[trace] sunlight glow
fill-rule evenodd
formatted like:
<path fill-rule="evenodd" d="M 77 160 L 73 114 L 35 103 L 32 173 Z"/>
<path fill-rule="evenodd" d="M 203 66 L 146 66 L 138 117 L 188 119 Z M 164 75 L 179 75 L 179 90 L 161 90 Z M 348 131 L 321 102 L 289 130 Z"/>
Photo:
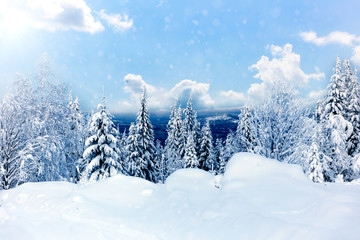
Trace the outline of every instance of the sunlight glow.
<path fill-rule="evenodd" d="M 19 33 L 24 31 L 30 19 L 29 18 L 24 12 L 11 9 L 6 9 L 8 10 L 2 10 L 0 14 L 0 28 L 5 30 L 7 32 Z"/>

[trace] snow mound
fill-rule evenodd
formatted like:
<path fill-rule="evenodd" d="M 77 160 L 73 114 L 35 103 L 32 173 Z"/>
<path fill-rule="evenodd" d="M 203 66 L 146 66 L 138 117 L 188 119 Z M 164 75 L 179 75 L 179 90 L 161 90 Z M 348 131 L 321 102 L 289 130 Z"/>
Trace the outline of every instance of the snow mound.
<path fill-rule="evenodd" d="M 165 182 L 166 188 L 170 191 L 179 190 L 192 191 L 209 190 L 214 188 L 214 176 L 211 174 L 202 170 L 198 169 L 182 169 L 175 172 L 167 178 L 166 183 Z"/>
<path fill-rule="evenodd" d="M 289 184 L 285 185 L 293 188 L 294 184 L 303 184 L 310 183 L 310 181 L 304 174 L 300 166 L 296 165 L 285 164 L 273 159 L 269 159 L 259 155 L 248 153 L 237 153 L 228 162 L 222 183 L 224 189 L 237 190 L 241 189 L 241 185 L 247 186 L 258 185 L 268 185 L 281 184 L 285 181 Z"/>
<path fill-rule="evenodd" d="M 282 163 L 256 155 L 240 152 L 232 157 L 222 178 L 197 169 L 182 169 L 172 174 L 164 184 L 154 184 L 139 178 L 118 175 L 95 183 L 79 185 L 63 182 L 27 183 L 15 189 L 0 192 L 0 239 L 12 240 L 17 239 L 88 239 L 170 239 L 174 240 L 181 239 L 342 239 L 358 239 L 360 219 L 360 182 L 348 183 L 315 184 L 309 181 L 298 166 Z"/>

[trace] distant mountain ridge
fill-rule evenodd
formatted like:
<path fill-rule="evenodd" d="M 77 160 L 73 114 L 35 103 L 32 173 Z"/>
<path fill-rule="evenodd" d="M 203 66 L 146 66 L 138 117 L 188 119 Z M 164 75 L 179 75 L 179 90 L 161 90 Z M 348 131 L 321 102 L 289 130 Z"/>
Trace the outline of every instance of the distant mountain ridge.
<path fill-rule="evenodd" d="M 210 126 L 212 133 L 214 141 L 218 138 L 225 139 L 229 131 L 235 131 L 237 126 L 238 116 L 241 111 L 241 108 L 235 108 L 233 109 L 204 110 L 202 110 L 197 112 L 197 118 L 201 125 L 202 126 L 207 120 L 210 121 Z M 154 112 L 150 113 L 150 119 L 154 129 L 155 139 L 160 141 L 164 143 L 167 136 L 166 127 L 169 120 L 170 111 L 166 112 L 162 111 L 160 112 Z M 113 122 L 122 135 L 125 129 L 127 133 L 131 122 L 135 122 L 136 118 L 136 114 L 132 113 L 133 114 L 114 114 Z"/>

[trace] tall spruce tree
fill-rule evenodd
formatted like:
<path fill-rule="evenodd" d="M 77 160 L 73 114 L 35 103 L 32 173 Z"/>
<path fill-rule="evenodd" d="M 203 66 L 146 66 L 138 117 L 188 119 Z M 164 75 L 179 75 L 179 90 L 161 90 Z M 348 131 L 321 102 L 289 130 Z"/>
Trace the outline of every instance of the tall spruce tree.
<path fill-rule="evenodd" d="M 91 135 L 85 142 L 85 150 L 83 154 L 83 159 L 86 163 L 86 167 L 83 176 L 90 181 L 94 181 L 106 178 L 115 175 L 118 171 L 123 171 L 123 169 L 119 169 L 120 167 L 119 162 L 119 150 L 117 146 L 117 140 L 114 135 L 116 135 L 116 130 L 112 121 L 111 116 L 106 107 L 105 97 L 103 96 L 103 103 L 98 105 L 98 112 L 93 115 L 92 117 L 89 131 Z"/>
<path fill-rule="evenodd" d="M 206 170 L 204 171 L 209 171 L 214 172 L 216 168 L 216 165 L 214 157 L 214 152 L 212 136 L 209 121 L 206 121 L 206 122 L 202 129 L 202 135 L 199 154 L 199 162 L 200 168 Z"/>
<path fill-rule="evenodd" d="M 306 159 L 307 161 L 306 166 L 307 164 L 306 172 L 310 179 L 314 182 L 320 182 L 329 181 L 328 177 L 330 176 L 329 171 L 327 163 L 331 161 L 331 160 L 327 155 L 326 156 L 322 150 L 322 146 L 325 140 L 322 134 L 322 130 L 317 125 L 314 129 L 315 133 L 312 139 L 312 143 L 310 147 L 310 148 L 307 149 Z"/>
<path fill-rule="evenodd" d="M 195 153 L 198 157 L 198 153 L 196 151 L 198 148 L 197 143 L 198 145 L 198 137 L 197 132 L 195 135 L 195 130 L 198 130 L 198 126 L 195 127 L 196 121 L 196 112 L 193 110 L 192 105 L 192 98 L 190 97 L 187 103 L 187 106 L 184 110 L 184 119 L 183 119 L 181 131 L 182 131 L 182 139 L 183 143 L 181 146 L 180 152 L 181 158 L 184 158 L 186 150 L 186 145 L 188 141 L 187 139 L 192 135 L 192 138 L 194 142 Z"/>
<path fill-rule="evenodd" d="M 185 168 L 197 168 L 199 167 L 199 163 L 196 152 L 195 146 L 196 146 L 193 138 L 193 134 L 190 134 L 187 139 L 185 155 L 184 156 Z"/>
<path fill-rule="evenodd" d="M 146 163 L 143 159 L 139 158 L 140 148 L 138 139 L 138 135 L 135 124 L 133 123 L 132 122 L 129 128 L 129 132 L 126 143 L 126 151 L 127 155 L 126 162 L 126 171 L 128 175 L 137 177 L 141 177 L 143 176 L 142 169 L 146 168 Z"/>
<path fill-rule="evenodd" d="M 155 167 L 156 163 L 155 162 L 155 154 L 154 137 L 153 128 L 149 118 L 149 114 L 147 108 L 146 90 L 144 87 L 141 100 L 140 107 L 137 117 L 136 122 L 136 129 L 138 137 L 139 149 L 139 161 L 146 163 L 146 166 L 141 166 L 141 177 L 150 181 L 155 182 L 157 181 L 156 176 L 157 175 Z"/>
<path fill-rule="evenodd" d="M 157 181 L 163 183 L 165 182 L 167 175 L 167 169 L 164 154 L 164 150 L 162 145 L 161 144 L 160 140 L 157 140 L 156 143 L 155 160 L 156 166 L 155 166 L 157 174 Z"/>
<path fill-rule="evenodd" d="M 342 75 L 341 61 L 339 57 L 338 56 L 336 63 L 336 65 L 334 69 L 334 74 L 331 76 L 330 83 L 327 88 L 328 88 L 328 93 L 323 103 L 323 110 L 321 120 L 325 120 L 329 119 L 330 115 L 343 115 L 344 111 L 344 105 L 347 105 L 343 103 L 344 97 L 344 92 L 341 91 L 344 90 L 344 83 Z"/>
<path fill-rule="evenodd" d="M 348 154 L 352 156 L 357 155 L 360 151 L 360 95 L 360 91 L 359 84 L 357 76 L 357 72 L 352 72 L 350 63 L 347 59 L 344 63 L 344 67 L 345 71 L 344 75 L 347 88 L 347 99 L 346 110 L 347 108 L 346 118 L 351 124 L 353 128 L 353 132 L 347 141 L 347 146 Z"/>
<path fill-rule="evenodd" d="M 219 170 L 221 154 L 223 145 L 222 142 L 223 141 L 219 138 L 217 138 L 215 142 L 214 151 L 215 168 L 216 175 L 217 173 L 218 175 Z"/>
<path fill-rule="evenodd" d="M 84 151 L 85 140 L 84 135 L 84 128 L 85 124 L 83 115 L 81 113 L 79 105 L 78 98 L 72 101 L 71 91 L 70 93 L 68 108 L 68 114 L 67 119 L 68 117 L 69 126 L 68 130 L 66 134 L 65 149 L 67 164 L 70 176 L 72 180 L 76 182 L 80 180 L 78 175 L 77 164 L 82 155 Z"/>
<path fill-rule="evenodd" d="M 168 136 L 165 142 L 164 153 L 165 151 L 166 170 L 166 174 L 168 175 L 184 166 L 181 156 L 181 151 L 185 146 L 183 136 L 181 131 L 182 129 L 181 109 L 179 105 L 178 99 L 176 99 L 171 112 L 169 121 L 167 127 L 167 132 Z"/>
<path fill-rule="evenodd" d="M 349 62 L 345 61 L 344 65 L 345 71 L 341 68 L 341 62 L 340 58 L 337 58 L 336 65 L 334 69 L 334 73 L 331 77 L 328 87 L 328 92 L 322 107 L 324 110 L 322 114 L 320 124 L 322 125 L 324 137 L 326 139 L 321 150 L 329 157 L 328 161 L 324 163 L 329 171 L 324 177 L 326 181 L 334 181 L 338 178 L 349 182 L 352 178 L 352 160 L 350 154 L 354 149 L 354 144 L 350 141 L 354 128 L 350 121 L 352 114 L 349 110 L 351 99 L 350 89 L 352 76 L 351 70 Z"/>
<path fill-rule="evenodd" d="M 249 108 L 250 107 L 245 107 L 241 113 L 239 115 L 239 119 L 235 138 L 235 147 L 238 152 L 252 152 L 254 151 L 255 143 L 254 129 L 253 128 L 254 124 L 252 118 L 251 112 Z"/>

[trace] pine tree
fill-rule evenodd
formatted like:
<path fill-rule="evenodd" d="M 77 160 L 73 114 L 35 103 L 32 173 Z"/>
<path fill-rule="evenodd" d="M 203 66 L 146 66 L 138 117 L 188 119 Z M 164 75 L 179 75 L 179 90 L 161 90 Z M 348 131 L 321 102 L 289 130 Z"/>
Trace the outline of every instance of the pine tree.
<path fill-rule="evenodd" d="M 245 107 L 243 111 L 239 114 L 239 118 L 235 139 L 235 147 L 237 152 L 253 152 L 254 150 L 255 141 L 255 137 L 253 133 L 253 122 L 251 112 L 249 108 Z"/>
<path fill-rule="evenodd" d="M 221 155 L 221 159 L 225 164 L 226 165 L 229 160 L 233 155 L 235 153 L 234 150 L 233 145 L 234 147 L 235 136 L 234 132 L 230 131 L 226 138 L 225 143 L 222 149 Z"/>
<path fill-rule="evenodd" d="M 193 138 L 193 134 L 190 134 L 188 138 L 187 139 L 186 149 L 184 157 L 185 166 L 183 167 L 188 168 L 198 168 L 199 166 L 199 162 L 196 154 L 195 143 Z"/>
<path fill-rule="evenodd" d="M 71 179 L 76 182 L 80 180 L 79 177 L 80 177 L 78 173 L 77 164 L 82 155 L 84 151 L 84 145 L 85 141 L 84 134 L 84 120 L 83 116 L 80 111 L 79 103 L 77 97 L 73 102 L 72 99 L 71 92 L 70 94 L 68 108 L 68 117 L 67 115 L 69 127 L 66 132 L 65 151 L 67 166 Z"/>
<path fill-rule="evenodd" d="M 314 141 L 309 150 L 309 153 L 308 158 L 309 164 L 308 175 L 310 179 L 314 182 L 324 182 L 323 165 L 323 163 L 319 153 L 319 149 L 318 144 Z"/>
<path fill-rule="evenodd" d="M 195 149 L 197 154 L 198 160 L 200 157 L 200 151 L 202 138 L 202 134 L 201 130 L 200 123 L 197 119 L 197 114 L 194 110 L 194 125 L 193 130 L 194 136 L 193 136 L 195 144 Z"/>
<path fill-rule="evenodd" d="M 146 166 L 141 166 L 141 170 L 142 172 L 141 177 L 150 181 L 156 182 L 155 160 L 154 157 L 155 152 L 153 128 L 149 119 L 149 115 L 147 111 L 146 96 L 146 89 L 144 88 L 142 97 L 140 107 L 136 121 L 136 128 L 138 137 L 139 147 L 139 161 L 144 161 L 146 164 Z"/>
<path fill-rule="evenodd" d="M 215 166 L 215 171 L 217 174 L 219 170 L 221 154 L 223 146 L 222 141 L 220 138 L 217 138 L 215 142 L 214 153 L 214 159 L 215 163 L 214 168 Z"/>
<path fill-rule="evenodd" d="M 116 130 L 111 119 L 111 116 L 106 107 L 105 97 L 103 95 L 103 103 L 98 105 L 98 112 L 93 115 L 92 118 L 90 128 L 89 130 L 92 135 L 86 140 L 85 145 L 85 150 L 83 154 L 83 160 L 87 163 L 85 173 L 84 171 L 84 176 L 91 181 L 97 180 L 105 178 L 112 176 L 116 174 L 119 168 L 118 160 L 119 156 L 119 150 L 117 147 L 117 141 L 114 135 L 116 134 Z"/>
<path fill-rule="evenodd" d="M 181 150 L 186 148 L 185 147 L 183 136 L 181 131 L 182 129 L 181 109 L 178 105 L 178 100 L 176 99 L 171 112 L 169 121 L 167 127 L 167 132 L 168 136 L 165 142 L 165 150 L 164 148 L 166 163 L 166 174 L 169 175 L 173 172 L 183 167 L 184 165 L 182 161 L 181 154 Z"/>
<path fill-rule="evenodd" d="M 351 178 L 352 172 L 350 172 L 351 168 L 351 157 L 347 154 L 346 145 L 346 141 L 350 136 L 352 132 L 352 127 L 350 123 L 344 119 L 342 115 L 331 115 L 325 124 L 325 136 L 327 140 L 324 146 L 324 151 L 331 159 L 331 161 L 327 162 L 327 168 L 330 168 L 329 176 L 326 177 L 331 181 L 335 181 L 338 177 L 342 178 L 348 182 Z"/>
<path fill-rule="evenodd" d="M 344 61 L 345 75 L 345 82 L 347 83 L 348 91 L 347 112 L 346 116 L 348 121 L 350 122 L 353 127 L 353 131 L 351 135 L 347 141 L 347 146 L 348 154 L 352 156 L 356 155 L 360 150 L 360 144 L 359 146 L 360 140 L 360 90 L 356 70 L 354 74 L 351 70 L 350 63 L 349 61 Z"/>
<path fill-rule="evenodd" d="M 126 148 L 127 156 L 126 162 L 127 164 L 126 171 L 128 175 L 138 177 L 142 177 L 142 169 L 146 168 L 146 163 L 143 159 L 139 158 L 139 153 L 141 149 L 140 148 L 138 139 L 139 137 L 134 123 L 131 123 L 130 127 L 129 128 L 129 132 L 126 144 Z"/>
<path fill-rule="evenodd" d="M 195 120 L 196 114 L 192 107 L 192 98 L 190 97 L 187 103 L 187 107 L 184 110 L 184 119 L 182 123 L 182 129 L 181 127 L 183 145 L 182 143 L 181 147 L 182 147 L 180 151 L 181 158 L 184 158 L 186 150 L 186 145 L 188 141 L 187 139 L 191 136 L 193 140 L 195 145 L 194 146 L 196 154 L 197 156 L 198 154 L 196 151 L 198 147 L 197 146 L 198 141 L 197 136 L 195 133 L 195 124 Z"/>
<path fill-rule="evenodd" d="M 329 170 L 327 176 L 325 176 L 325 181 L 334 181 L 340 178 L 346 181 L 350 181 L 352 178 L 352 160 L 348 153 L 353 153 L 355 144 L 350 140 L 353 134 L 354 127 L 351 123 L 352 114 L 349 108 L 351 96 L 349 86 L 351 86 L 352 76 L 350 65 L 346 60 L 344 64 L 345 72 L 341 69 L 341 62 L 339 58 L 337 58 L 336 66 L 334 70 L 334 74 L 331 76 L 330 83 L 328 86 L 328 93 L 322 107 L 324 110 L 321 119 L 321 123 L 323 127 L 324 136 L 326 140 L 321 150 L 329 157 L 328 161 L 324 163 Z"/>
<path fill-rule="evenodd" d="M 229 154 L 228 156 L 229 150 L 224 150 L 226 149 L 225 145 L 222 144 L 221 141 L 219 142 L 217 142 L 216 146 L 219 152 L 219 156 L 218 161 L 219 164 L 217 174 L 224 174 L 226 167 L 227 161 L 229 158 Z M 220 140 L 219 138 L 218 140 Z"/>
<path fill-rule="evenodd" d="M 164 151 L 160 141 L 158 139 L 156 142 L 155 161 L 156 165 L 155 167 L 157 174 L 157 181 L 163 183 L 165 182 L 167 175 L 166 169 L 166 164 L 163 152 Z"/>
<path fill-rule="evenodd" d="M 323 104 L 324 105 L 323 109 L 323 116 L 320 118 L 326 120 L 328 119 L 330 115 L 342 115 L 342 114 L 344 110 L 344 105 L 343 101 L 344 97 L 344 93 L 342 91 L 344 87 L 344 84 L 342 74 L 341 62 L 340 58 L 337 58 L 336 66 L 334 69 L 334 74 L 331 76 L 330 83 L 328 86 L 328 94 Z"/>
<path fill-rule="evenodd" d="M 331 162 L 331 158 L 326 155 L 322 150 L 325 140 L 322 129 L 320 124 L 314 127 L 314 134 L 312 138 L 312 142 L 310 147 L 306 151 L 306 162 L 305 171 L 309 177 L 313 182 L 320 182 L 329 181 L 329 176 L 331 174 L 328 168 L 328 163 Z"/>
<path fill-rule="evenodd" d="M 120 151 L 119 156 L 119 164 L 122 165 L 123 171 L 124 169 L 123 174 L 127 174 L 126 170 L 128 165 L 127 162 L 128 153 L 127 150 L 127 141 L 128 135 L 127 137 L 126 128 L 123 133 L 118 135 L 118 147 Z"/>
<path fill-rule="evenodd" d="M 200 147 L 199 156 L 200 154 L 199 162 L 200 168 L 206 170 L 204 171 L 209 171 L 214 172 L 216 168 L 215 164 L 216 165 L 214 157 L 214 150 L 212 141 L 212 136 L 209 121 L 207 121 L 203 127 L 202 130 L 202 137 Z"/>

